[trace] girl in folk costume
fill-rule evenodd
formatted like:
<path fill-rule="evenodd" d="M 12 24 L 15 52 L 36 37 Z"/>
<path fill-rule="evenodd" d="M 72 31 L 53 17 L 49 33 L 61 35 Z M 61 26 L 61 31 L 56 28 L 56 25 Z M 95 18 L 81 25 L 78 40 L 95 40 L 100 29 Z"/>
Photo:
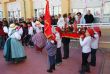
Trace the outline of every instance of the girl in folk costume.
<path fill-rule="evenodd" d="M 8 32 L 9 37 L 6 42 L 4 48 L 4 56 L 6 61 L 8 62 L 12 62 L 17 63 L 26 59 L 26 57 L 24 49 L 22 45 L 19 40 L 21 39 L 21 38 L 20 34 L 16 31 L 16 25 L 15 24 L 11 24 L 10 26 L 9 33 Z"/>
<path fill-rule="evenodd" d="M 36 21 L 35 25 L 36 23 L 36 34 L 32 37 L 32 41 L 34 44 L 37 50 L 38 51 L 42 52 L 42 50 L 44 47 L 46 43 L 46 38 L 42 31 L 42 26 L 40 22 L 38 21 Z"/>
<path fill-rule="evenodd" d="M 91 60 L 90 65 L 92 66 L 96 66 L 96 53 L 99 46 L 99 39 L 101 35 L 101 32 L 99 27 L 94 27 L 93 29 L 95 33 L 93 39 L 92 37 L 91 50 Z"/>
<path fill-rule="evenodd" d="M 46 43 L 45 50 L 46 48 L 48 56 L 49 66 L 49 70 L 48 68 L 47 72 L 52 73 L 53 71 L 54 69 L 55 71 L 55 58 L 57 47 L 55 39 L 55 35 L 53 35 L 49 37 Z"/>
<path fill-rule="evenodd" d="M 93 33 L 92 29 L 88 28 L 86 31 L 85 35 L 85 39 L 83 35 L 81 35 L 80 40 L 80 44 L 82 47 L 82 66 L 80 72 L 82 74 L 84 74 L 86 72 L 90 72 L 90 67 L 88 61 L 87 61 L 90 53 L 91 51 L 91 39 L 92 41 L 91 35 L 93 34 L 92 31 Z"/>
<path fill-rule="evenodd" d="M 62 63 L 62 59 L 61 48 L 61 37 L 59 32 L 59 28 L 57 27 L 55 28 L 56 30 L 55 34 L 56 38 L 57 45 L 56 58 L 56 64 L 58 64 Z"/>

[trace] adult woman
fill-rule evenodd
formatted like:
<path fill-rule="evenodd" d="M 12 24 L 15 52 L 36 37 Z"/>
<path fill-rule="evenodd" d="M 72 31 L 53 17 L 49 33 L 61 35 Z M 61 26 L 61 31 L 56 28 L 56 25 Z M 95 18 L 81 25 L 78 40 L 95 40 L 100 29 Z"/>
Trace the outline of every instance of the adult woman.
<path fill-rule="evenodd" d="M 26 57 L 24 49 L 22 45 L 19 40 L 21 39 L 21 37 L 19 33 L 18 32 L 17 30 L 16 32 L 16 26 L 14 23 L 10 25 L 9 31 L 8 35 L 9 37 L 6 42 L 4 48 L 4 56 L 6 61 L 8 62 L 12 62 L 17 63 L 25 59 L 26 59 Z"/>

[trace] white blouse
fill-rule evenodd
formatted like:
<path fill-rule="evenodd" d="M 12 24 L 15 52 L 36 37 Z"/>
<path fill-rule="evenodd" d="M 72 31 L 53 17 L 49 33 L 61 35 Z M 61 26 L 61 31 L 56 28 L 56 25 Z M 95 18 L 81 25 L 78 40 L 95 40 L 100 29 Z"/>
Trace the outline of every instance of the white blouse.
<path fill-rule="evenodd" d="M 61 38 L 59 33 L 57 31 L 56 34 L 54 35 L 56 35 L 57 47 L 58 48 L 62 47 L 61 46 Z"/>
<path fill-rule="evenodd" d="M 14 38 L 18 40 L 22 39 L 21 38 L 21 35 L 17 32 L 13 33 L 10 37 L 10 38 Z"/>
<path fill-rule="evenodd" d="M 92 41 L 91 36 L 87 36 L 89 37 L 85 37 L 83 41 L 81 37 L 80 40 L 80 44 L 82 47 L 82 51 L 83 53 L 87 53 L 91 52 L 91 39 Z"/>
<path fill-rule="evenodd" d="M 33 27 L 28 27 L 28 34 L 32 36 L 34 34 L 33 31 Z"/>
<path fill-rule="evenodd" d="M 17 31 L 12 34 L 11 34 L 13 30 L 12 28 L 9 28 L 8 36 L 11 38 L 16 38 L 14 39 L 20 40 L 21 38 L 21 36 L 18 31 Z"/>
<path fill-rule="evenodd" d="M 42 27 L 38 28 L 40 27 L 36 27 L 36 33 L 38 33 L 42 32 Z"/>
<path fill-rule="evenodd" d="M 4 26 L 3 29 L 4 32 L 7 33 L 8 33 L 9 30 L 7 26 Z"/>
<path fill-rule="evenodd" d="M 64 28 L 65 22 L 63 17 L 60 17 L 57 23 L 57 26 L 61 28 L 61 30 L 63 26 Z"/>
<path fill-rule="evenodd" d="M 22 36 L 23 32 L 22 26 L 19 30 L 17 30 L 20 35 Z"/>
<path fill-rule="evenodd" d="M 96 38 L 92 38 L 91 48 L 93 49 L 97 49 L 99 45 L 99 37 L 98 33 L 95 33 L 94 37 Z"/>

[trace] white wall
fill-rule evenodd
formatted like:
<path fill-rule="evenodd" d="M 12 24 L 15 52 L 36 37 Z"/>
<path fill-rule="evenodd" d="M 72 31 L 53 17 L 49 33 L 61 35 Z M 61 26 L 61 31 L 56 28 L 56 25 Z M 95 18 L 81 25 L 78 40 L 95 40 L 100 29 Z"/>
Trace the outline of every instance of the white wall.
<path fill-rule="evenodd" d="M 0 4 L 0 11 L 2 11 L 2 4 Z"/>
<path fill-rule="evenodd" d="M 0 21 L 1 21 L 3 17 L 2 8 L 2 4 L 0 4 Z"/>
<path fill-rule="evenodd" d="M 33 0 L 34 9 L 43 8 L 45 8 L 46 2 L 45 0 Z M 49 0 L 50 7 L 55 6 L 60 6 L 61 4 L 61 0 Z"/>
<path fill-rule="evenodd" d="M 34 9 L 37 9 L 37 12 L 35 14 L 37 14 L 37 17 L 39 17 L 39 15 L 44 14 L 45 13 L 46 0 L 33 0 L 33 7 L 34 7 Z M 53 15 L 53 7 L 54 7 L 54 15 L 56 15 L 57 13 L 61 11 L 59 10 L 60 8 L 56 8 L 56 7 L 61 7 L 61 0 L 49 0 L 50 14 Z M 36 16 L 36 15 L 35 16 Z"/>
<path fill-rule="evenodd" d="M 21 16 L 21 6 L 19 1 L 15 1 L 17 2 L 13 2 L 7 3 L 7 8 L 9 12 L 10 10 L 10 17 L 9 18 L 15 17 L 16 18 L 20 18 Z M 14 15 L 13 13 L 14 10 Z"/>
<path fill-rule="evenodd" d="M 14 11 L 21 10 L 20 3 L 18 2 L 10 2 L 12 3 L 7 3 L 7 7 L 8 11 Z"/>
<path fill-rule="evenodd" d="M 96 7 L 100 7 L 102 3 L 101 0 L 71 0 L 71 8 L 81 8 L 90 7 L 88 8 Z"/>

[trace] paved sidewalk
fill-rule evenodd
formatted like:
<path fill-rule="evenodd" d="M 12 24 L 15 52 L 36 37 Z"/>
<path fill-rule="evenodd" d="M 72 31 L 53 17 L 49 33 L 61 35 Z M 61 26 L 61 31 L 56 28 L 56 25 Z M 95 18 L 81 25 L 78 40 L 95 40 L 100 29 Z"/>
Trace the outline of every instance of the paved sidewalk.
<path fill-rule="evenodd" d="M 46 71 L 48 66 L 47 63 L 47 56 L 44 49 L 43 53 L 41 53 L 35 52 L 37 51 L 33 48 L 25 47 L 25 49 L 27 56 L 27 60 L 24 62 L 17 64 L 10 64 L 5 61 L 3 57 L 3 52 L 4 51 L 0 50 L 0 74 L 49 74 Z M 56 72 L 55 70 L 53 74 L 79 74 L 79 72 L 78 72 L 81 66 L 81 49 L 78 45 L 78 48 L 73 46 L 76 46 L 76 44 L 72 42 L 71 41 L 70 47 L 71 45 L 70 50 L 70 58 L 66 60 L 63 60 L 63 62 L 60 66 L 56 66 Z M 99 50 L 97 53 L 97 66 L 95 67 L 91 67 L 91 73 L 88 74 L 99 74 L 100 72 L 101 67 L 102 65 L 103 55 Z M 62 52 L 63 54 L 63 51 Z"/>
<path fill-rule="evenodd" d="M 104 56 L 104 59 L 102 64 L 102 68 L 100 74 L 110 74 L 110 52 L 104 50 L 103 52 Z"/>

